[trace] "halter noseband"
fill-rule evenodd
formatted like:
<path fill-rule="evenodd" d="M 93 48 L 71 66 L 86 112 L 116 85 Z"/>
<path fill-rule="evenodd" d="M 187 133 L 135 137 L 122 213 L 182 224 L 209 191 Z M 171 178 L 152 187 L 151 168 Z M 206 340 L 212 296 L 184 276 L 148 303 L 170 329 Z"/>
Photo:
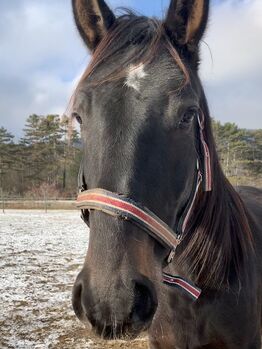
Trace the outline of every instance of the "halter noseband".
<path fill-rule="evenodd" d="M 129 221 L 135 224 L 145 231 L 170 251 L 166 260 L 169 265 L 174 259 L 176 249 L 182 240 L 183 236 L 188 224 L 201 184 L 203 185 L 203 191 L 212 191 L 210 155 L 208 147 L 204 137 L 204 117 L 202 113 L 202 119 L 198 118 L 200 137 L 201 153 L 204 159 L 202 164 L 198 158 L 197 165 L 197 169 L 195 183 L 189 202 L 185 211 L 179 221 L 176 231 L 172 229 L 149 209 L 122 195 L 102 189 L 85 190 L 86 186 L 83 182 L 83 170 L 81 166 L 79 179 L 81 190 L 78 196 L 76 207 L 82 210 L 97 210 L 118 218 Z M 177 287 L 184 290 L 190 296 L 196 300 L 201 295 L 201 290 L 194 285 L 181 278 L 164 273 L 163 278 L 164 284 Z"/>

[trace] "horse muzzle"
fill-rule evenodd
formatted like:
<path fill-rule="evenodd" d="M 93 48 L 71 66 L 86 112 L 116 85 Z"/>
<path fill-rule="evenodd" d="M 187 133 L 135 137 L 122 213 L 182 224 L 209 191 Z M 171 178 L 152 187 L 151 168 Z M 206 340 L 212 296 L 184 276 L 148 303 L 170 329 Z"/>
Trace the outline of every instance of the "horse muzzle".
<path fill-rule="evenodd" d="M 155 288 L 152 282 L 147 278 L 141 275 L 128 281 L 122 282 L 120 279 L 110 280 L 105 284 L 99 286 L 89 280 L 83 275 L 87 275 L 82 271 L 79 275 L 74 286 L 72 302 L 74 310 L 78 318 L 85 324 L 90 323 L 93 331 L 102 338 L 107 339 L 118 339 L 124 337 L 134 338 L 144 331 L 148 330 L 151 325 L 158 303 Z"/>

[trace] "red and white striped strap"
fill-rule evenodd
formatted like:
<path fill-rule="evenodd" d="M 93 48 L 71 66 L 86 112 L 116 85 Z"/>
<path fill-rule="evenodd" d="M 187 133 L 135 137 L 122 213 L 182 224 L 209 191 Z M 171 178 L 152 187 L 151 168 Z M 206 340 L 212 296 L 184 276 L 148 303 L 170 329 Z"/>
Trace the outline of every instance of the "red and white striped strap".
<path fill-rule="evenodd" d="M 203 177 L 199 169 L 198 168 L 197 177 L 197 182 L 196 187 L 194 192 L 190 203 L 189 204 L 188 209 L 185 213 L 185 216 L 182 216 L 182 228 L 181 233 L 183 237 L 183 233 L 184 234 L 191 216 L 198 193 L 201 185 L 203 181 Z"/>
<path fill-rule="evenodd" d="M 82 192 L 78 196 L 76 205 L 79 209 L 98 210 L 108 214 L 125 220 L 129 220 L 139 225 L 142 229 L 147 231 L 150 235 L 172 251 L 176 249 L 180 242 L 175 233 L 171 228 L 152 212 L 148 209 L 139 205 L 130 199 L 103 189 L 95 189 Z"/>
<path fill-rule="evenodd" d="M 173 276 L 165 273 L 163 273 L 163 283 L 167 285 L 172 287 L 176 287 L 185 292 L 195 301 L 196 300 L 200 297 L 201 293 L 201 289 L 200 289 L 194 285 L 183 278 L 177 276 Z"/>

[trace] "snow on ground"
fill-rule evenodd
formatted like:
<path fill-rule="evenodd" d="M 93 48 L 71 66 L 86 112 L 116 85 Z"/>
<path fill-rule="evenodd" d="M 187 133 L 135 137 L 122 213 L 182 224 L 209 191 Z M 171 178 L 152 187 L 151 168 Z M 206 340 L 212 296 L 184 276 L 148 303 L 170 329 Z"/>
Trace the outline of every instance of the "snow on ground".
<path fill-rule="evenodd" d="M 74 336 L 65 338 L 69 333 L 83 332 L 82 327 L 75 318 L 71 305 L 71 291 L 74 280 L 84 259 L 88 243 L 88 234 L 87 227 L 82 223 L 78 212 L 58 211 L 45 213 L 41 211 L 8 211 L 5 215 L 0 213 L 0 348 L 33 348 L 37 349 L 58 348 L 61 342 L 63 349 L 67 344 L 72 348 L 88 347 L 86 338 L 80 339 Z M 73 345 L 76 340 L 78 345 Z"/>
<path fill-rule="evenodd" d="M 144 341 L 139 340 L 129 344 L 125 342 L 105 343 L 91 337 L 76 318 L 71 305 L 71 292 L 74 281 L 83 264 L 88 244 L 88 229 L 82 221 L 78 212 L 74 211 L 49 211 L 45 213 L 41 211 L 15 211 L 9 210 L 4 214 L 0 213 L 0 348 L 31 349 L 56 349 L 133 348 L 146 348 Z"/>

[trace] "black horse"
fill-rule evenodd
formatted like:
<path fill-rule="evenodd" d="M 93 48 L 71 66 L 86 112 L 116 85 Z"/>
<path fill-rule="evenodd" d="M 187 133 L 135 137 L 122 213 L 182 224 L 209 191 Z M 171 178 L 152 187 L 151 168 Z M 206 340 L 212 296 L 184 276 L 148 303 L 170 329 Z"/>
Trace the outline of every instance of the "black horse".
<path fill-rule="evenodd" d="M 73 99 L 72 114 L 81 124 L 84 156 L 80 176 L 80 184 L 83 190 L 99 188 L 122 195 L 146 207 L 170 227 L 178 235 L 179 241 L 172 264 L 167 265 L 166 258 L 170 251 L 142 227 L 128 220 L 106 214 L 105 210 L 83 210 L 83 217 L 90 228 L 90 242 L 85 264 L 75 283 L 73 294 L 73 307 L 80 320 L 91 325 L 98 334 L 106 338 L 134 337 L 145 330 L 149 333 L 150 349 L 192 349 L 201 348 L 260 349 L 261 343 L 262 273 L 261 190 L 250 188 L 233 188 L 222 172 L 215 146 L 207 103 L 198 75 L 199 57 L 199 43 L 204 33 L 208 18 L 209 0 L 172 0 L 164 22 L 128 12 L 117 18 L 103 0 L 72 0 L 76 24 L 81 36 L 92 54 L 92 60 L 82 78 Z M 166 273 L 174 274 L 195 284 L 203 291 L 197 300 L 191 299 L 180 287 L 171 287 L 163 283 L 163 268 Z"/>

